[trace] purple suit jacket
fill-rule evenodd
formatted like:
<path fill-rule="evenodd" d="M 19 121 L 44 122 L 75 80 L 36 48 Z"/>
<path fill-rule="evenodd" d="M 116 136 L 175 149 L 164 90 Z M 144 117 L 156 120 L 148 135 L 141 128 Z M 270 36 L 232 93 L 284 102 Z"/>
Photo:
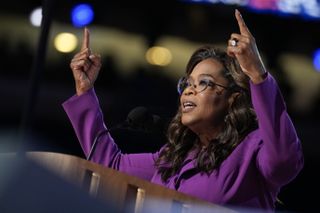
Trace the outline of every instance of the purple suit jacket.
<path fill-rule="evenodd" d="M 160 152 L 137 154 L 122 154 L 109 133 L 104 134 L 101 138 L 92 157 L 93 161 L 106 166 L 150 181 L 187 194 L 221 205 L 261 208 L 270 210 L 274 210 L 276 197 L 281 187 L 294 179 L 303 167 L 303 155 L 301 145 L 293 125 L 287 113 L 284 101 L 276 82 L 269 73 L 267 77 L 261 84 L 254 84 L 250 82 L 253 106 L 258 118 L 259 128 L 247 135 L 222 164 L 209 175 L 200 173 L 194 169 L 195 153 L 191 152 L 185 160 L 183 168 L 166 183 L 162 181 L 155 164 Z M 71 122 L 85 154 L 88 155 L 95 137 L 100 132 L 106 129 L 103 119 L 103 114 L 100 108 L 98 99 L 93 88 L 80 96 L 75 95 L 62 104 Z"/>

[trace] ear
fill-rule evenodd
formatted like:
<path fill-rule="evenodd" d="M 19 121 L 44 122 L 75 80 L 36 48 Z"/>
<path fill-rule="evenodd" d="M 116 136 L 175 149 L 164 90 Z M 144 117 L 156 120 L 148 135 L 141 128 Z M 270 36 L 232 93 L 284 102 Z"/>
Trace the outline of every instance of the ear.
<path fill-rule="evenodd" d="M 236 98 L 240 95 L 240 92 L 235 92 L 231 94 L 228 99 L 228 107 L 230 108 L 234 102 Z"/>

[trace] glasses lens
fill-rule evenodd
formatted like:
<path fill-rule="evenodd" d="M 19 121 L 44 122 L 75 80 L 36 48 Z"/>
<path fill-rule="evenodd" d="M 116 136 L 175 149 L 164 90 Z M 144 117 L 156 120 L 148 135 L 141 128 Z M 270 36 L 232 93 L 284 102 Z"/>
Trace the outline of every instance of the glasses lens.
<path fill-rule="evenodd" d="M 209 84 L 209 80 L 205 79 L 203 79 L 199 81 L 198 88 L 198 92 L 201 92 L 205 90 Z"/>
<path fill-rule="evenodd" d="M 186 87 L 186 77 L 181 77 L 178 82 L 177 86 L 177 90 L 180 96 L 182 94 Z"/>

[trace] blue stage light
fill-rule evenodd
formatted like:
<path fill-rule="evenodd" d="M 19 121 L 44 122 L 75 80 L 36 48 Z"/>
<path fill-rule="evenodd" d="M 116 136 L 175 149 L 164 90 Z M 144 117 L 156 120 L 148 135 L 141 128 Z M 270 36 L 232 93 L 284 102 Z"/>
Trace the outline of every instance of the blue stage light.
<path fill-rule="evenodd" d="M 81 27 L 85 26 L 89 24 L 93 21 L 94 15 L 94 13 L 92 7 L 88 4 L 80 4 L 73 7 L 71 14 L 72 22 L 75 27 Z"/>
<path fill-rule="evenodd" d="M 320 71 L 320 49 L 317 49 L 314 53 L 313 58 L 313 63 L 315 68 L 319 73 Z"/>

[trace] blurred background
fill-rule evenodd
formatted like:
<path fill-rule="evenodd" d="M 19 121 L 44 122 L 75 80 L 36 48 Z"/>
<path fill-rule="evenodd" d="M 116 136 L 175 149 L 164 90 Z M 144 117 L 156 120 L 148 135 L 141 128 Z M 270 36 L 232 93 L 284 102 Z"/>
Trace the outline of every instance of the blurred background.
<path fill-rule="evenodd" d="M 75 93 L 73 77 L 69 67 L 70 60 L 81 47 L 83 27 L 88 26 L 91 38 L 90 44 L 92 51 L 101 54 L 103 62 L 102 68 L 95 88 L 98 94 L 107 126 L 114 126 L 124 121 L 132 108 L 145 105 L 153 114 L 160 115 L 165 125 L 176 112 L 178 100 L 176 85 L 178 78 L 184 74 L 185 66 L 191 54 L 199 45 L 210 43 L 224 49 L 231 34 L 239 31 L 234 14 L 235 8 L 239 9 L 251 32 L 254 36 L 266 66 L 276 79 L 287 103 L 287 107 L 303 145 L 305 157 L 305 167 L 295 180 L 283 188 L 279 196 L 283 204 L 278 206 L 278 211 L 303 212 L 313 211 L 318 208 L 316 196 L 320 178 L 318 173 L 320 157 L 320 147 L 317 135 L 320 130 L 320 114 L 316 112 L 320 107 L 320 0 L 262 0 L 154 1 L 139 2 L 133 1 L 52 1 L 31 0 L 27 1 L 10 0 L 2 3 L 0 10 L 0 98 L 0 152 L 14 152 L 23 147 L 30 151 L 44 151 L 66 153 L 84 158 L 81 148 L 61 104 Z M 164 131 L 155 133 L 145 133 L 122 130 L 115 130 L 112 135 L 125 153 L 156 151 L 165 141 Z"/>

